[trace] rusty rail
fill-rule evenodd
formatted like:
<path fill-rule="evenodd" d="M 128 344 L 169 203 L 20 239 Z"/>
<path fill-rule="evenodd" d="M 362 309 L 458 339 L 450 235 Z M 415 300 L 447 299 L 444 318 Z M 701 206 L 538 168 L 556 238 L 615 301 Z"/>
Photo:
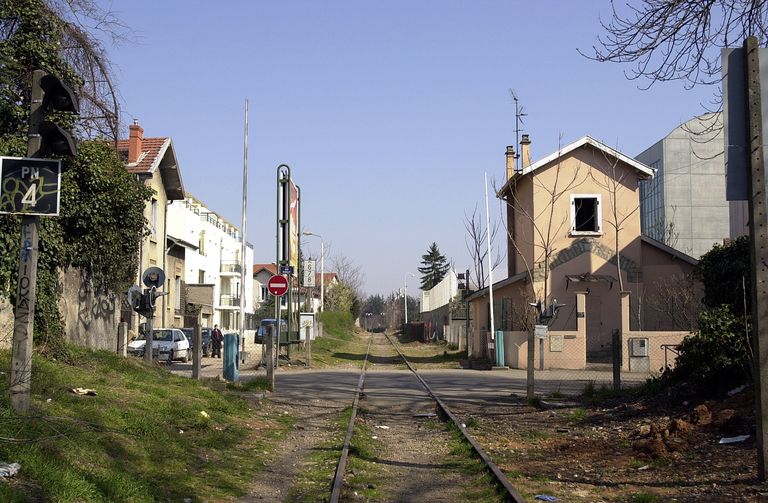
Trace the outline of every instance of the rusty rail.
<path fill-rule="evenodd" d="M 332 488 L 330 503 L 338 503 L 340 496 L 341 487 L 346 468 L 346 464 L 348 456 L 349 448 L 353 434 L 359 401 L 364 385 L 365 374 L 372 338 L 370 338 L 363 363 L 360 377 L 358 383 L 353 402 L 351 415 L 339 462 L 338 462 Z"/>

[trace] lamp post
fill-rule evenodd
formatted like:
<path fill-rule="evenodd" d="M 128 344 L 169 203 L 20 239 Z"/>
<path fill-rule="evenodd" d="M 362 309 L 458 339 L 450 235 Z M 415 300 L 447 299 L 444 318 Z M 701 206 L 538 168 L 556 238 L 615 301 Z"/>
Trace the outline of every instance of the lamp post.
<path fill-rule="evenodd" d="M 404 306 L 405 320 L 405 324 L 409 323 L 408 322 L 407 301 L 407 279 L 408 275 L 415 278 L 415 274 L 408 272 L 406 272 L 404 276 L 405 277 L 404 286 Z"/>
<path fill-rule="evenodd" d="M 316 234 L 308 231 L 303 231 L 302 235 L 318 237 L 321 242 L 321 290 L 320 307 L 320 311 L 323 312 L 324 308 L 324 242 L 321 235 Z"/>

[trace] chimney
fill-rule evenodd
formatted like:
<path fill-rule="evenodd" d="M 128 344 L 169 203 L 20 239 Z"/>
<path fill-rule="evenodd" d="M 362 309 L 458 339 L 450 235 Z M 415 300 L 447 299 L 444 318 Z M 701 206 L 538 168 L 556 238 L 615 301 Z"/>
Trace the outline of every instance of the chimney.
<path fill-rule="evenodd" d="M 515 154 L 513 146 L 506 146 L 506 169 L 507 181 L 514 175 L 515 171 Z"/>
<path fill-rule="evenodd" d="M 520 146 L 522 158 L 522 168 L 524 169 L 530 166 L 531 162 L 530 150 L 530 146 L 531 142 L 528 134 L 523 134 L 520 142 Z"/>
<path fill-rule="evenodd" d="M 139 125 L 137 120 L 134 119 L 133 124 L 129 126 L 128 162 L 130 164 L 137 162 L 142 152 L 143 128 Z"/>

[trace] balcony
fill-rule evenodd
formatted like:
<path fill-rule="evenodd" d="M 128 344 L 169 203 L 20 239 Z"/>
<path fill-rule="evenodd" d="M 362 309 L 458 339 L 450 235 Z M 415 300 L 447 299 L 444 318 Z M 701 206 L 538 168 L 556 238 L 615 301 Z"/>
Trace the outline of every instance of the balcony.
<path fill-rule="evenodd" d="M 220 267 L 220 272 L 223 274 L 240 274 L 242 271 L 242 266 L 240 262 L 236 261 L 222 261 Z"/>
<path fill-rule="evenodd" d="M 225 308 L 240 308 L 240 298 L 238 295 L 228 294 L 221 294 L 219 303 L 220 307 Z"/>

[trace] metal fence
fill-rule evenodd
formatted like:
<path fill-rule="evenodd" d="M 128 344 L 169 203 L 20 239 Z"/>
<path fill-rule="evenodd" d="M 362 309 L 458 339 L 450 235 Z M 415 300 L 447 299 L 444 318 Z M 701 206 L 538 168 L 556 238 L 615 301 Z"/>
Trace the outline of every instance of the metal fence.
<path fill-rule="evenodd" d="M 678 332 L 655 332 L 633 331 L 623 334 L 614 329 L 610 342 L 590 351 L 585 337 L 580 337 L 578 333 L 566 331 L 550 331 L 543 335 L 533 337 L 533 364 L 536 393 L 543 395 L 556 393 L 577 394 L 591 388 L 618 388 L 642 384 L 649 378 L 660 376 L 664 370 L 675 366 L 678 344 L 686 334 Z M 481 331 L 479 339 L 485 358 L 496 368 L 507 368 L 525 378 L 530 358 L 528 347 L 530 336 L 528 332 L 498 331 L 492 341 L 487 331 Z"/>

